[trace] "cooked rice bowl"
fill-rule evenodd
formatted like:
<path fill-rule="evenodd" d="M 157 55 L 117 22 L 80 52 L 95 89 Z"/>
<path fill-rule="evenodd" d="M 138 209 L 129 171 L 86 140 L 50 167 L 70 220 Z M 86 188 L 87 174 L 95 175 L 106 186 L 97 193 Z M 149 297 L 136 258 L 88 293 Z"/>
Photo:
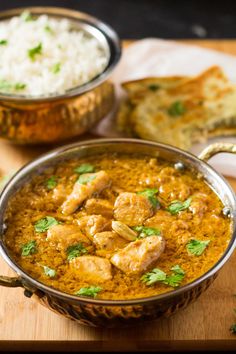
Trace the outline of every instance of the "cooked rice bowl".
<path fill-rule="evenodd" d="M 58 19 L 44 15 L 37 17 L 32 17 L 30 13 L 24 12 L 19 16 L 0 22 L 0 93 L 15 94 L 27 96 L 44 96 L 54 94 L 63 94 L 68 90 L 86 83 L 90 81 L 103 72 L 107 65 L 109 60 L 109 56 L 108 49 L 102 46 L 98 39 L 81 29 L 74 29 L 71 22 L 67 19 Z"/>

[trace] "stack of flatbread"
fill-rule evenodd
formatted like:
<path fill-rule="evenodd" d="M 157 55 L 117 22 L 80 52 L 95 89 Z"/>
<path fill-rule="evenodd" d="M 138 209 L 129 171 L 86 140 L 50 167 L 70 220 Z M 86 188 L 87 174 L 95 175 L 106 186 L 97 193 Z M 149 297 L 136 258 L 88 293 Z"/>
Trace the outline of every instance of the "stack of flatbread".
<path fill-rule="evenodd" d="M 120 131 L 124 131 L 130 135 L 146 139 L 169 144 L 179 147 L 188 151 L 194 143 L 205 141 L 208 137 L 224 135 L 232 135 L 236 134 L 236 85 L 232 84 L 226 77 L 219 66 L 215 66 L 210 68 L 198 76 L 194 77 L 152 77 L 123 83 L 122 86 L 126 91 L 129 97 L 121 104 L 117 118 L 117 124 Z"/>

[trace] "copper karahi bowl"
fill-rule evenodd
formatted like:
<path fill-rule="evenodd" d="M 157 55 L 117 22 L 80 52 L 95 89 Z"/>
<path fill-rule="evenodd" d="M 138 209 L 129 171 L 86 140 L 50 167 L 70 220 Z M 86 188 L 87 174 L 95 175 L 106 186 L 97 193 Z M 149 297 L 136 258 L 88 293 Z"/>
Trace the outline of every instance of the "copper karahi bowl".
<path fill-rule="evenodd" d="M 229 183 L 206 162 L 210 157 L 220 152 L 236 152 L 236 145 L 230 144 L 214 144 L 205 149 L 198 158 L 189 153 L 167 145 L 132 139 L 99 139 L 65 146 L 48 153 L 28 164 L 16 173 L 6 186 L 0 197 L 0 253 L 11 268 L 18 274 L 15 278 L 0 276 L 0 285 L 10 287 L 23 287 L 25 296 L 36 298 L 39 302 L 55 312 L 80 323 L 92 326 L 114 327 L 124 325 L 135 324 L 139 321 L 156 319 L 163 316 L 168 317 L 197 299 L 208 287 L 214 280 L 220 270 L 232 253 L 236 244 L 236 196 Z M 9 198 L 20 188 L 34 176 L 40 173 L 49 166 L 59 163 L 68 159 L 95 155 L 106 152 L 138 153 L 155 157 L 162 157 L 172 162 L 177 162 L 184 166 L 191 166 L 197 173 L 201 173 L 207 182 L 219 196 L 224 205 L 223 213 L 232 219 L 232 233 L 228 246 L 221 257 L 213 267 L 199 278 L 190 283 L 179 288 L 160 295 L 144 298 L 125 300 L 114 300 L 94 299 L 70 295 L 45 285 L 33 278 L 17 265 L 9 253 L 4 241 L 4 220 Z"/>
<path fill-rule="evenodd" d="M 84 13 L 62 8 L 50 7 L 31 7 L 29 8 L 20 8 L 1 12 L 0 16 L 0 20 L 6 20 L 19 15 L 26 10 L 36 17 L 42 14 L 46 14 L 51 17 L 58 18 L 65 18 L 71 21 L 71 26 L 75 29 L 81 29 L 98 40 L 101 46 L 109 59 L 108 64 L 101 74 L 84 84 L 68 90 L 63 94 L 54 94 L 46 96 L 32 97 L 28 96 L 0 93 L 0 137 L 7 139 L 15 143 L 25 144 L 52 143 L 68 139 L 82 134 L 87 131 L 112 110 L 115 98 L 113 84 L 107 80 L 109 76 L 119 61 L 121 54 L 121 48 L 119 38 L 112 28 L 96 18 Z"/>

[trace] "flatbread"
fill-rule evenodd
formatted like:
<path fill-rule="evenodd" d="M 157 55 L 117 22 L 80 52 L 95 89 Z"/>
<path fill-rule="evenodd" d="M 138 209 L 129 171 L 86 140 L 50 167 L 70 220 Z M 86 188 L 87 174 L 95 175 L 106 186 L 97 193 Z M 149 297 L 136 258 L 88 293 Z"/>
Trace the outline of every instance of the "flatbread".
<path fill-rule="evenodd" d="M 124 131 L 132 132 L 133 134 L 142 138 L 170 144 L 184 149 L 189 150 L 194 142 L 204 142 L 209 136 L 213 136 L 235 134 L 236 130 L 236 86 L 231 83 L 226 77 L 220 67 L 216 66 L 210 68 L 197 77 L 174 77 L 148 78 L 125 83 L 121 86 L 128 92 L 128 99 L 121 106 L 118 114 L 117 121 L 119 128 Z"/>

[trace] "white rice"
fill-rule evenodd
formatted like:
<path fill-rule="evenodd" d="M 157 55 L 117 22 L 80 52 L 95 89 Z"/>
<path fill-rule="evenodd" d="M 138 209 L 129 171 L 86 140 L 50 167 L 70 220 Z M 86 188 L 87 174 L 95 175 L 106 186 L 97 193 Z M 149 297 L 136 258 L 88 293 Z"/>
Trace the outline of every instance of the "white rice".
<path fill-rule="evenodd" d="M 23 14 L 22 16 L 14 17 L 7 21 L 0 21 L 0 92 L 17 94 L 27 96 L 42 96 L 53 94 L 62 94 L 69 89 L 83 84 L 88 82 L 103 71 L 108 63 L 108 55 L 105 49 L 101 47 L 99 41 L 82 30 L 72 30 L 70 21 L 66 19 L 57 19 L 43 15 L 33 20 L 29 19 L 30 14 Z M 29 49 L 37 48 L 30 57 Z"/>

